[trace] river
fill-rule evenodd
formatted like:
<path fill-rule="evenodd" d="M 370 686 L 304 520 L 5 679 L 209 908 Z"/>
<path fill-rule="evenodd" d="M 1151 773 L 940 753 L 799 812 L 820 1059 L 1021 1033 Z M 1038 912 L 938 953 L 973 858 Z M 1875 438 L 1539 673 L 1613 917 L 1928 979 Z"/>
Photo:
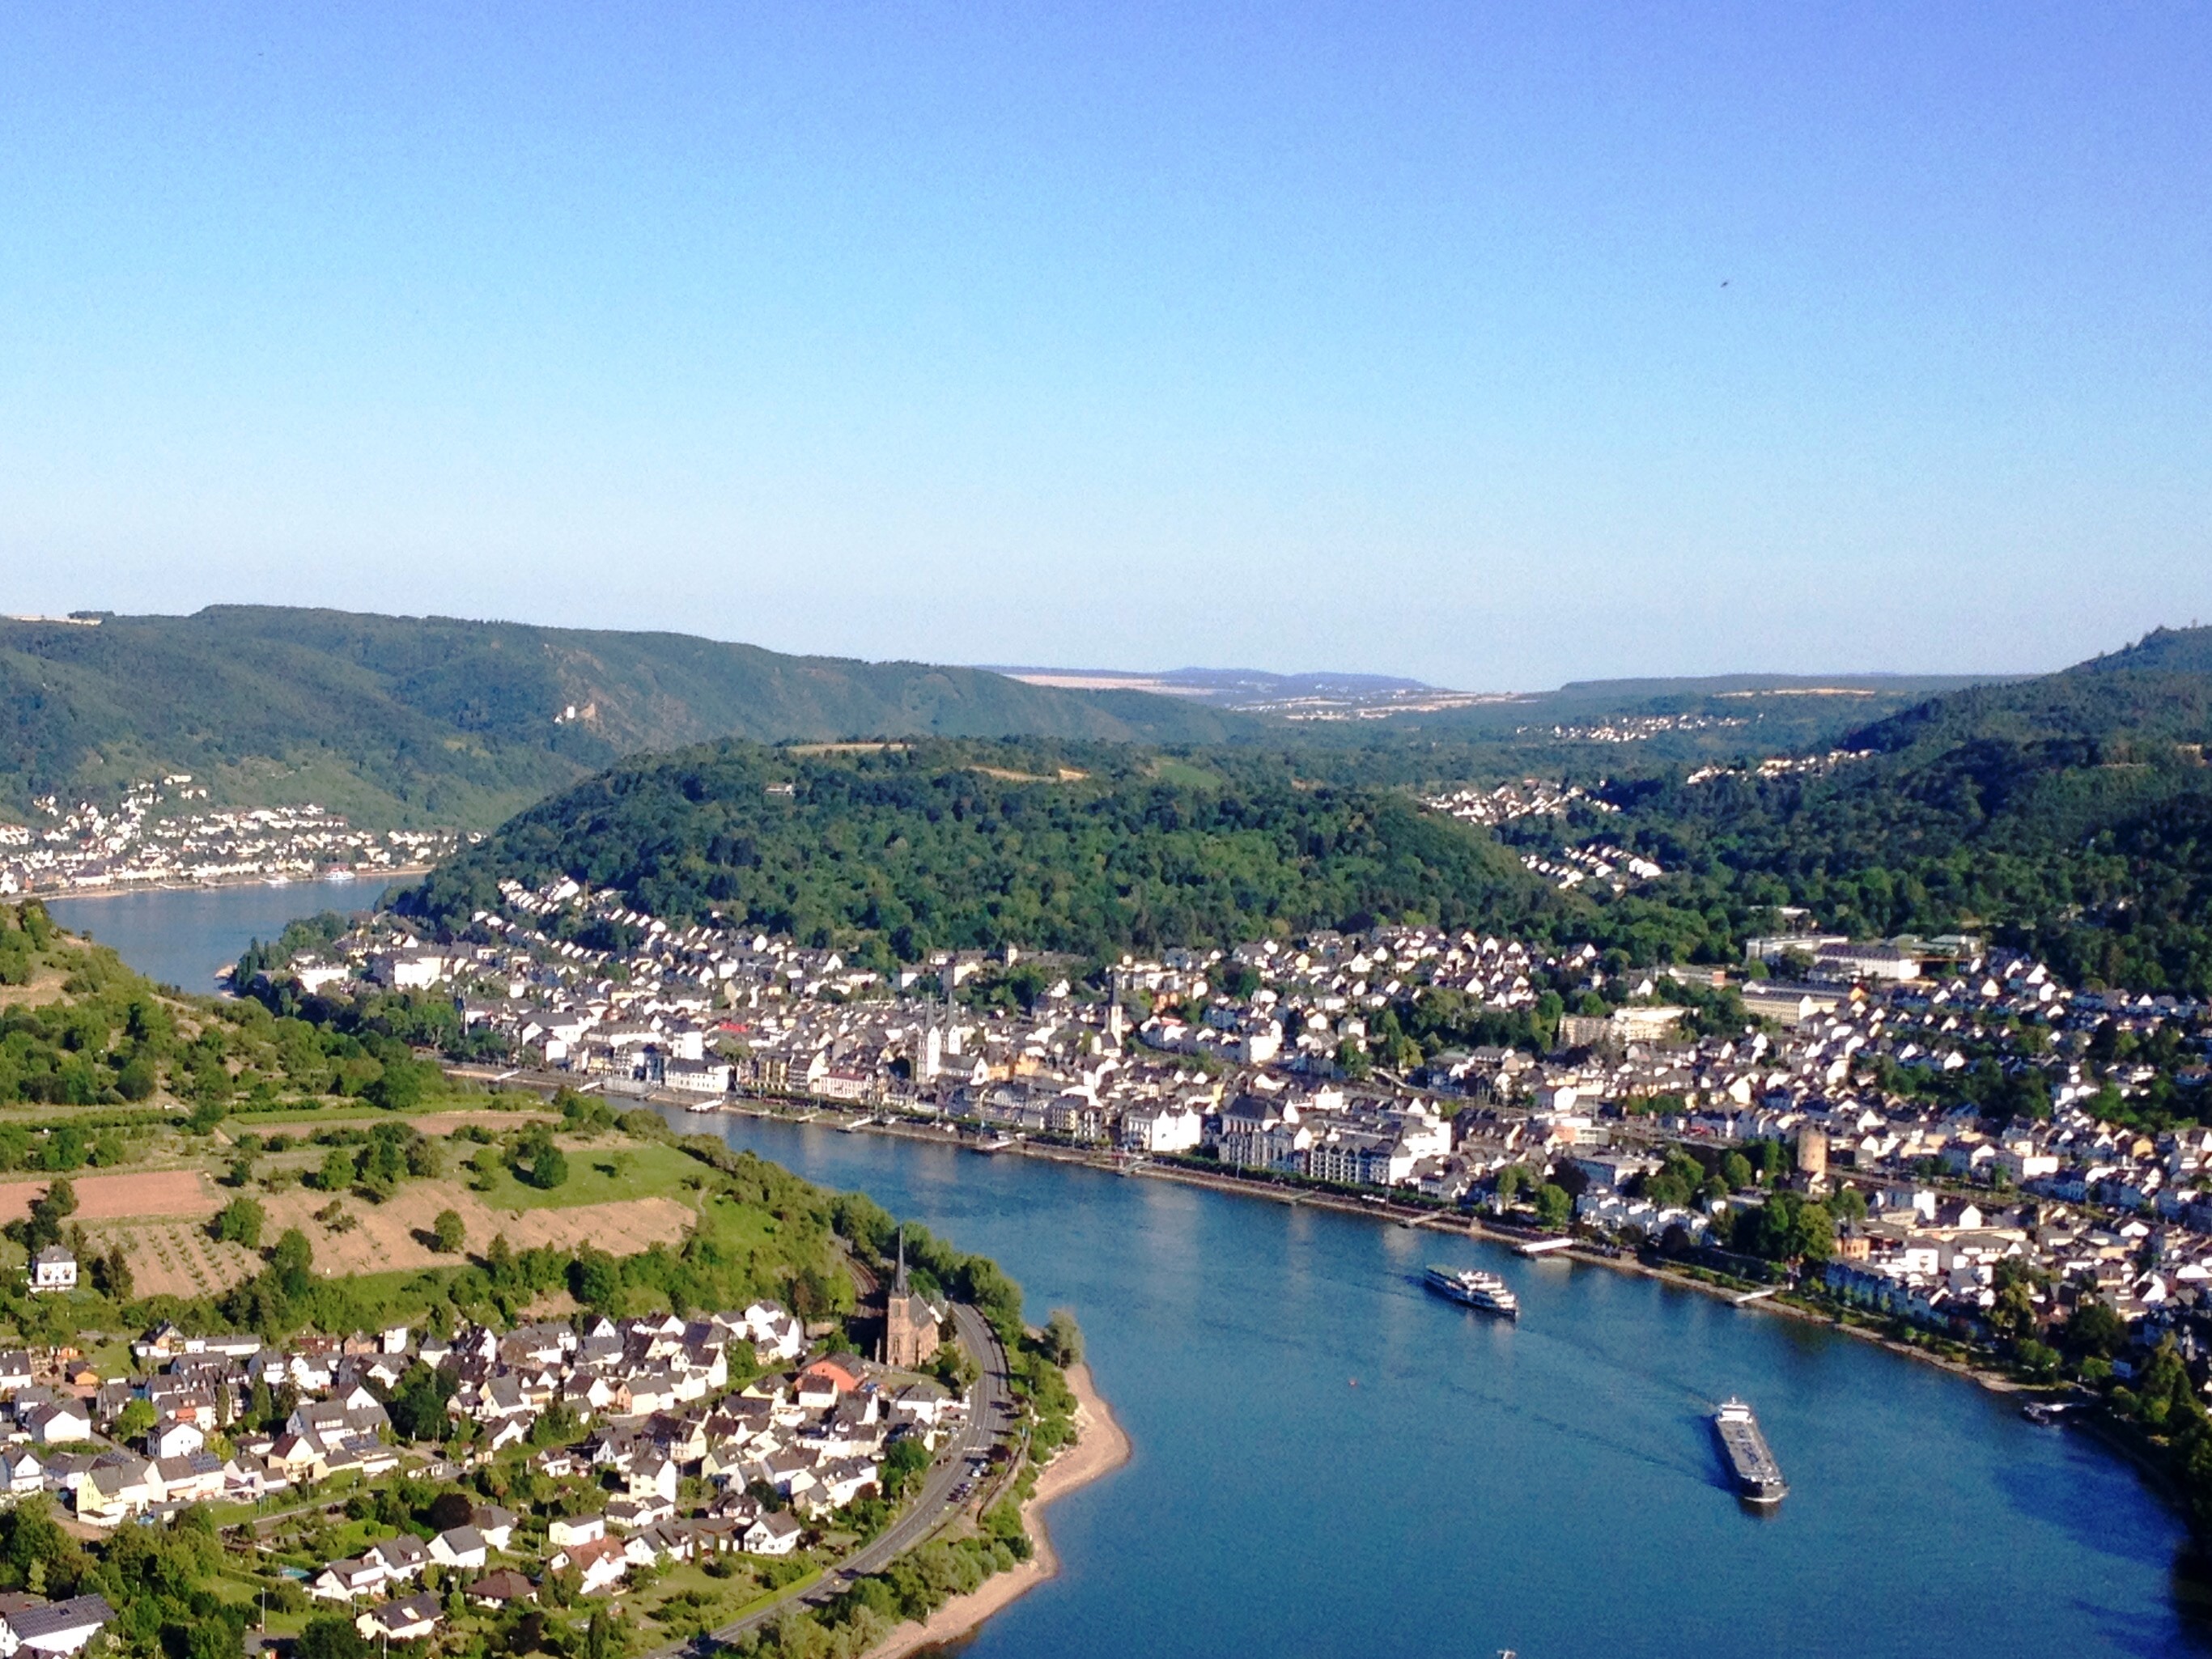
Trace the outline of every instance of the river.
<path fill-rule="evenodd" d="M 1595 1266 L 1524 1261 L 1500 1248 L 1346 1216 L 1010 1156 L 994 1158 L 902 1139 L 678 1111 L 678 1127 L 709 1130 L 820 1182 L 857 1190 L 1004 1264 L 1024 1285 L 1032 1318 L 1066 1305 L 1081 1320 L 1097 1382 L 1135 1441 L 1131 1465 L 1051 1509 L 1063 1574 L 988 1623 L 966 1659 L 1216 1659 L 1216 1656 L 1488 1656 L 1509 1647 L 1526 1659 L 1771 1659 L 1787 1654 L 2051 1659 L 2212 1652 L 2178 1613 L 2179 1524 L 2124 1464 L 2074 1431 L 2037 1429 L 1978 1385 L 1834 1333 Z M 160 976 L 188 983 L 246 942 L 330 902 L 329 892 L 297 887 L 74 902 L 58 912 Z M 1726 1488 L 1703 1413 L 1731 1392 L 1754 1403 L 1792 1486 L 1777 1514 L 1747 1512 Z M 1428 1261 L 1486 1266 L 1510 1279 L 1524 1307 L 1514 1326 L 1431 1298 L 1414 1281 Z"/>
<path fill-rule="evenodd" d="M 308 881 L 275 886 L 260 884 L 208 888 L 148 890 L 45 900 L 46 908 L 58 924 L 113 946 L 129 964 L 157 981 L 200 994 L 215 990 L 216 975 L 231 965 L 255 938 L 273 941 L 288 922 L 325 910 L 345 912 L 372 907 L 386 888 L 381 880 Z"/>
<path fill-rule="evenodd" d="M 1598 1266 L 1522 1260 L 1503 1248 L 1330 1212 L 1010 1156 L 993 1158 L 897 1138 L 672 1112 L 822 1182 L 858 1190 L 1001 1262 L 1024 1283 L 1032 1317 L 1066 1305 L 1080 1319 L 1099 1385 L 1135 1441 L 1132 1465 L 1049 1511 L 1065 1573 L 988 1624 L 970 1656 L 1492 1654 L 1769 1659 L 1776 1654 L 2136 1656 L 2205 1651 L 2177 1616 L 2172 1568 L 2182 1529 L 2124 1465 L 2075 1432 L 2033 1427 L 2000 1395 L 1845 1336 Z M 1774 1515 L 1749 1512 L 1726 1488 L 1703 1413 L 1731 1392 L 1753 1401 L 1793 1488 Z M 1428 1261 L 1484 1267 L 1508 1277 L 1524 1304 L 1517 1326 L 1444 1304 L 1415 1283 Z"/>

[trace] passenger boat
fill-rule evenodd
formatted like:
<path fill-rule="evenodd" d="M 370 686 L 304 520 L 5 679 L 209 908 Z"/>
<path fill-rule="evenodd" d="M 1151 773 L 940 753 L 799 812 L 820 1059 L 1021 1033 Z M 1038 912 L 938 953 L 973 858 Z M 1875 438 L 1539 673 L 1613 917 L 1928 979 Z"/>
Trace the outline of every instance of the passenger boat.
<path fill-rule="evenodd" d="M 1517 1297 L 1499 1276 L 1474 1270 L 1455 1270 L 1431 1265 L 1425 1273 L 1424 1284 L 1431 1291 L 1460 1304 L 1509 1318 L 1517 1318 L 1519 1310 Z"/>

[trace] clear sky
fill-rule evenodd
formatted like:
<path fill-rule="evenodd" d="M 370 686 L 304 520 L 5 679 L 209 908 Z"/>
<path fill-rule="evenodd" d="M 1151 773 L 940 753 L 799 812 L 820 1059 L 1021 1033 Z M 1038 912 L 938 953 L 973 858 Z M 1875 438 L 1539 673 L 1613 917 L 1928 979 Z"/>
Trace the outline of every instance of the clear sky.
<path fill-rule="evenodd" d="M 2212 611 L 2212 13 L 2202 5 L 1121 3 L 227 5 L 202 1 L 0 9 L 0 610 L 178 610 L 243 599 L 686 630 L 786 648 L 964 661 L 1364 669 L 1487 690 L 1613 674 L 1763 669 L 2039 669 Z"/>

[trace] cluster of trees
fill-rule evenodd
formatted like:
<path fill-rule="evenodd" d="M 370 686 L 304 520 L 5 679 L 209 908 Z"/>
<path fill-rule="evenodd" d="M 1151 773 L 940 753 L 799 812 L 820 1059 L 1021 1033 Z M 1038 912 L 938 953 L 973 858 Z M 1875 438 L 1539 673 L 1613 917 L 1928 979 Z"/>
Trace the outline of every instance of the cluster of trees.
<path fill-rule="evenodd" d="M 508 1160 L 517 1179 L 540 1190 L 554 1190 L 565 1184 L 569 1174 L 567 1155 L 555 1141 L 548 1126 L 536 1124 L 517 1136 Z"/>
<path fill-rule="evenodd" d="M 125 1135 L 118 1127 L 99 1127 L 91 1123 L 63 1121 L 39 1131 L 21 1123 L 0 1123 L 0 1170 L 38 1170 L 68 1173 L 89 1165 L 106 1168 L 125 1162 L 129 1153 Z"/>
<path fill-rule="evenodd" d="M 0 904 L 0 984 L 27 984 L 40 971 L 59 979 L 61 995 L 32 1004 L 13 1003 L 0 1010 L 0 1104 L 20 1103 L 87 1106 L 147 1100 L 159 1088 L 174 1044 L 173 1021 L 151 985 L 124 967 L 112 951 L 76 942 L 61 933 L 36 901 Z"/>
<path fill-rule="evenodd" d="M 346 934 L 352 924 L 347 916 L 328 910 L 288 922 L 275 941 L 265 944 L 257 937 L 251 940 L 233 969 L 232 984 L 242 991 L 253 986 L 263 975 L 282 969 L 301 953 L 323 949 Z"/>
<path fill-rule="evenodd" d="M 102 1595 L 118 1614 L 104 1636 L 125 1659 L 230 1659 L 240 1648 L 252 1607 L 217 1593 L 224 1554 L 215 1526 L 204 1508 L 187 1508 L 162 1526 L 123 1528 L 108 1538 L 88 1546 L 62 1529 L 45 1497 L 33 1494 L 0 1513 L 0 1589 L 58 1600 L 90 1593 Z"/>

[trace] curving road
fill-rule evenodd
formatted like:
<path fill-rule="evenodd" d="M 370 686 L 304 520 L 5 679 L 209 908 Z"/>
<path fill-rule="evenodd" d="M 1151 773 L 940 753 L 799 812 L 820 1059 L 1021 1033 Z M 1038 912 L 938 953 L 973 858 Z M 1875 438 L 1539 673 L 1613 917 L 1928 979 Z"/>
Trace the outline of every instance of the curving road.
<path fill-rule="evenodd" d="M 736 1640 L 793 1607 L 827 1602 L 854 1580 L 877 1571 L 927 1538 L 958 1504 L 953 1492 L 967 1475 L 969 1459 L 986 1455 L 1015 1425 L 1006 1352 L 995 1332 L 972 1305 L 953 1303 L 951 1309 L 960 1341 L 978 1361 L 981 1370 L 966 1421 L 932 1465 L 915 1498 L 900 1519 L 804 1590 L 794 1590 L 711 1632 L 691 1647 L 697 1652 Z"/>

